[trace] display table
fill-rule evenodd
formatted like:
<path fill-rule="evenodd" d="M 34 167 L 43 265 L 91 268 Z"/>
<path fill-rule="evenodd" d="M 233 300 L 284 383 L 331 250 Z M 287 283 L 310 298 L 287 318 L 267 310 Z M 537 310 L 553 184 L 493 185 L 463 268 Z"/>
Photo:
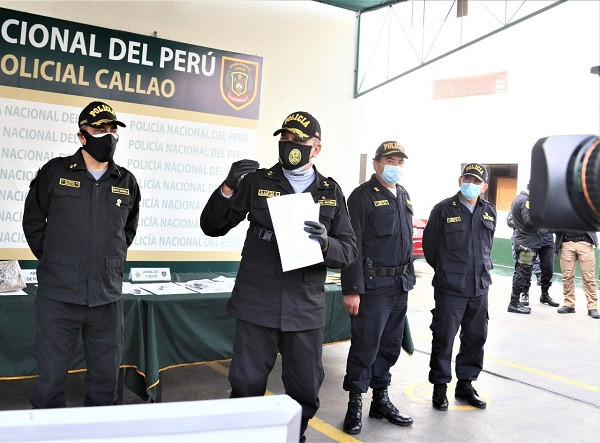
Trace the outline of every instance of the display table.
<path fill-rule="evenodd" d="M 160 400 L 160 372 L 182 365 L 232 358 L 235 319 L 224 311 L 230 293 L 203 294 L 195 293 L 174 295 L 124 295 L 124 313 L 125 319 L 124 350 L 121 367 L 124 371 L 124 385 L 144 399 Z M 32 354 L 35 336 L 35 309 L 34 302 L 35 286 L 27 286 L 28 295 L 0 296 L 0 381 L 36 377 L 36 364 Z M 326 285 L 326 324 L 324 330 L 324 343 L 350 339 L 350 323 L 348 314 L 343 308 L 341 288 L 336 285 Z M 80 339 L 70 372 L 85 371 L 82 343 Z M 215 273 L 204 273 L 191 275 L 175 275 L 172 280 L 179 281 L 217 277 Z"/>

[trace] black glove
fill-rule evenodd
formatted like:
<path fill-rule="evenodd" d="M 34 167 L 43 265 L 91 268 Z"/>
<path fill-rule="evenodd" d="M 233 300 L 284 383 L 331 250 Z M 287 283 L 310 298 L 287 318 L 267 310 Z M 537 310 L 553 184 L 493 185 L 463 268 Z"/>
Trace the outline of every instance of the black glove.
<path fill-rule="evenodd" d="M 258 161 L 245 159 L 233 163 L 231 167 L 227 177 L 224 182 L 225 185 L 232 190 L 236 190 L 238 187 L 240 182 L 244 175 L 255 171 L 259 166 Z"/>
<path fill-rule="evenodd" d="M 310 221 L 304 221 L 306 227 L 303 229 L 307 232 L 310 233 L 309 238 L 316 239 L 319 241 L 322 250 L 326 249 L 328 245 L 328 238 L 326 229 L 324 225 L 318 222 Z"/>

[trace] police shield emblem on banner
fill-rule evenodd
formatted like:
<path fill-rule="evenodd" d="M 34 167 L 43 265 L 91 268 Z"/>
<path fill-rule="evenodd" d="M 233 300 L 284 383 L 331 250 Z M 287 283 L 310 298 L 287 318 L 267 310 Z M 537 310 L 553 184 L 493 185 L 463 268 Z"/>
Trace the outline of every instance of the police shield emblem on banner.
<path fill-rule="evenodd" d="M 240 110 L 251 104 L 256 98 L 258 86 L 258 74 L 259 64 L 255 62 L 223 56 L 220 83 L 221 94 L 227 103 L 236 110 Z"/>

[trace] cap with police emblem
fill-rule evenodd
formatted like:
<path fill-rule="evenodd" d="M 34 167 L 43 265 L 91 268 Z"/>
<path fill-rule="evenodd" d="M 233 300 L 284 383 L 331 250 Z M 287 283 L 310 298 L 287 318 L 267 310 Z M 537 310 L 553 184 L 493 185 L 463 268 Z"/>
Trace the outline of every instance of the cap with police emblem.
<path fill-rule="evenodd" d="M 404 151 L 404 147 L 395 141 L 385 141 L 377 148 L 374 160 L 378 161 L 382 156 L 384 156 L 396 154 L 401 156 L 406 159 L 408 158 Z"/>
<path fill-rule="evenodd" d="M 470 175 L 475 177 L 482 181 L 487 183 L 488 178 L 488 174 L 486 169 L 483 165 L 476 163 L 468 163 L 464 168 L 461 177 L 466 175 Z"/>
<path fill-rule="evenodd" d="M 117 119 L 115 112 L 110 106 L 105 103 L 98 101 L 93 101 L 84 108 L 80 114 L 78 122 L 78 127 L 85 125 L 96 127 L 99 127 L 110 123 L 114 123 L 119 126 L 126 127 L 126 125 Z"/>
<path fill-rule="evenodd" d="M 273 133 L 274 136 L 279 134 L 284 131 L 289 131 L 297 138 L 300 140 L 305 141 L 311 138 L 315 137 L 321 140 L 321 130 L 319 122 L 310 113 L 300 111 L 299 112 L 295 112 L 289 115 L 284 121 L 281 128 L 277 130 Z"/>

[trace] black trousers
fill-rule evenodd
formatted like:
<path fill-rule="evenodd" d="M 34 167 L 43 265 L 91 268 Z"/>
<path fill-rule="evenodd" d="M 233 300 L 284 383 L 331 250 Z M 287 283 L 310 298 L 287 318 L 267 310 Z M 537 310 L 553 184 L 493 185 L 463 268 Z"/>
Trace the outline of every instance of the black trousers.
<path fill-rule="evenodd" d="M 304 434 L 310 420 L 316 413 L 320 405 L 318 394 L 324 378 L 322 360 L 323 328 L 301 331 L 287 332 L 250 323 L 236 318 L 236 328 L 232 359 L 229 371 L 229 381 L 232 387 L 231 398 L 261 396 L 265 394 L 269 375 L 275 363 L 278 351 L 282 354 L 282 379 L 286 394 L 298 402 L 302 408 L 302 416 L 300 434 Z"/>
<path fill-rule="evenodd" d="M 35 384 L 33 397 L 30 401 L 34 408 L 57 408 L 66 406 L 64 391 L 69 368 L 73 359 L 80 332 L 82 336 L 87 370 L 85 375 L 86 389 L 84 400 L 84 406 L 112 405 L 117 401 L 117 383 L 123 348 L 123 300 L 96 307 L 67 303 L 37 296 L 35 300 L 37 328 L 34 351 L 39 376 Z"/>
<path fill-rule="evenodd" d="M 487 338 L 488 320 L 488 294 L 472 298 L 449 295 L 436 291 L 434 295 L 435 301 L 435 307 L 432 311 L 433 317 L 430 328 L 433 334 L 430 364 L 429 381 L 434 384 L 450 382 L 452 378 L 451 371 L 451 360 L 454 340 L 460 326 L 460 346 L 455 365 L 456 377 L 460 380 L 476 380 L 483 367 L 484 347 Z"/>
<path fill-rule="evenodd" d="M 387 388 L 391 382 L 390 368 L 396 363 L 400 354 L 407 308 L 407 291 L 398 294 L 384 297 L 361 297 L 358 315 L 350 317 L 351 321 L 351 343 L 347 360 L 346 373 L 343 384 L 344 390 L 356 393 L 362 393 L 367 392 L 368 388 L 376 389 Z"/>
<path fill-rule="evenodd" d="M 547 292 L 552 284 L 552 279 L 554 267 L 554 253 L 553 246 L 542 246 L 537 253 L 540 263 L 540 282 L 542 293 Z M 521 294 L 523 292 L 528 292 L 531 282 L 531 278 L 534 266 L 520 263 L 516 260 L 515 263 L 515 271 L 513 275 L 512 294 L 517 295 Z"/>

